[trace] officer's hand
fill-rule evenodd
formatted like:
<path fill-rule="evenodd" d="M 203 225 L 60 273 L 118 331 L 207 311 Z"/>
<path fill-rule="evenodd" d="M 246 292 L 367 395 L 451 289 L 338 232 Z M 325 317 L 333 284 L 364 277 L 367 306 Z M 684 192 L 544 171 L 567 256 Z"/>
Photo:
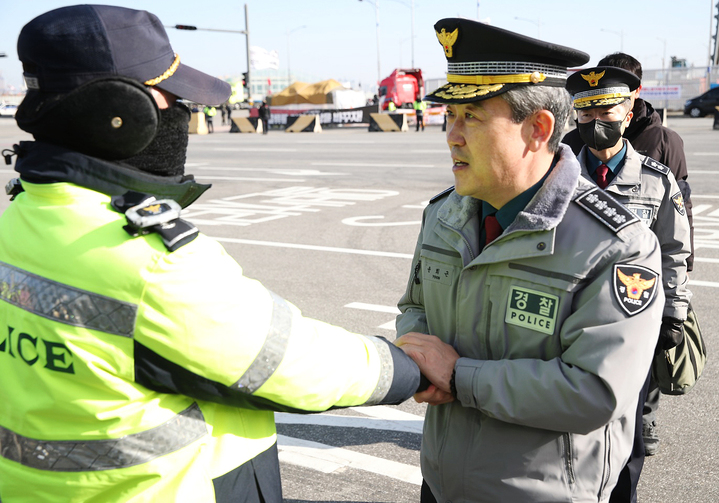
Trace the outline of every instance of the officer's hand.
<path fill-rule="evenodd" d="M 450 394 L 450 381 L 455 364 L 459 356 L 455 349 L 450 345 L 445 343 L 435 336 L 412 332 L 402 336 L 395 341 L 395 345 L 399 347 L 409 356 L 413 359 L 420 369 L 421 373 L 429 379 L 438 389 Z"/>
<path fill-rule="evenodd" d="M 451 402 L 455 400 L 451 394 L 441 390 L 434 385 L 430 385 L 425 391 L 419 392 L 414 395 L 414 400 L 418 403 L 423 403 L 425 402 L 431 405 L 439 405 Z"/>
<path fill-rule="evenodd" d="M 683 341 L 684 335 L 683 321 L 669 317 L 665 317 L 662 321 L 658 345 L 661 349 L 666 350 L 673 348 L 680 344 Z"/>

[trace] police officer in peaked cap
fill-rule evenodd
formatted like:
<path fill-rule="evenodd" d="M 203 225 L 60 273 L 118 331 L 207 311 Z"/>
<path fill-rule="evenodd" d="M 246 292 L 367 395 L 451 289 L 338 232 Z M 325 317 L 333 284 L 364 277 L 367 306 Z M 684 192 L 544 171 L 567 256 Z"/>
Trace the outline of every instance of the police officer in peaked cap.
<path fill-rule="evenodd" d="M 615 67 L 600 66 L 580 70 L 571 75 L 567 82 L 567 88 L 572 95 L 577 117 L 578 132 L 585 145 L 578 154 L 583 177 L 594 182 L 629 209 L 655 233 L 661 246 L 662 256 L 662 284 L 665 300 L 659 336 L 658 349 L 665 350 L 673 348 L 683 340 L 683 324 L 687 317 L 691 293 L 688 289 L 687 261 L 691 252 L 690 227 L 680 187 L 670 169 L 650 157 L 637 153 L 630 142 L 622 136 L 633 118 L 631 94 L 641 83 L 634 73 Z M 637 502 L 636 490 L 645 455 L 643 436 L 643 413 L 648 392 L 658 388 L 650 373 L 641 392 L 636 417 L 634 448 L 629 462 L 623 470 L 612 497 L 613 502 Z M 655 410 L 648 420 L 654 422 L 657 416 Z"/>
<path fill-rule="evenodd" d="M 662 254 L 656 238 L 635 215 L 581 176 L 580 165 L 571 150 L 558 142 L 572 105 L 565 87 L 568 67 L 582 66 L 590 58 L 583 52 L 466 19 L 449 18 L 438 21 L 433 28 L 447 60 L 447 83 L 424 99 L 447 104 L 447 139 L 455 185 L 432 198 L 425 209 L 405 293 L 398 303 L 397 344 L 416 361 L 433 386 L 415 395 L 416 401 L 428 403 L 421 452 L 423 502 L 465 501 L 470 502 L 607 501 L 631 450 L 638 395 L 648 371 L 661 322 L 664 292 L 658 285 Z"/>

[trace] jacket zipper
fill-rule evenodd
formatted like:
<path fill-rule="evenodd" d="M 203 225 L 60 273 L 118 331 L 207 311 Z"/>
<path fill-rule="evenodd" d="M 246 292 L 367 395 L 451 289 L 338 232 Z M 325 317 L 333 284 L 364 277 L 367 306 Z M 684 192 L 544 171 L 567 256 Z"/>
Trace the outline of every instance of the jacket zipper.
<path fill-rule="evenodd" d="M 569 433 L 563 433 L 564 440 L 565 456 L 565 460 L 568 477 L 568 481 L 570 486 L 574 485 L 575 481 L 575 476 L 573 466 L 572 458 L 572 454 L 571 437 Z"/>
<path fill-rule="evenodd" d="M 419 276 L 420 271 L 421 267 L 421 258 L 417 263 L 414 269 L 414 273 L 412 281 L 412 284 L 410 288 L 410 302 L 414 303 L 418 303 L 419 298 L 416 302 L 414 298 L 415 285 L 420 285 L 421 283 Z"/>

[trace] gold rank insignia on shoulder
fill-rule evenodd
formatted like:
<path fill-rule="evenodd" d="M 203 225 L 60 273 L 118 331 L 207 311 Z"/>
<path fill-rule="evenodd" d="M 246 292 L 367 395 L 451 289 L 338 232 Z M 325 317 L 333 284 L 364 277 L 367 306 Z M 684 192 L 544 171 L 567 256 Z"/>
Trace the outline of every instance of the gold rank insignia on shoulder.
<path fill-rule="evenodd" d="M 588 82 L 591 88 L 592 87 L 597 87 L 599 83 L 599 80 L 604 76 L 605 72 L 605 71 L 600 72 L 602 73 L 597 74 L 593 71 L 588 74 L 582 74 L 582 78 Z"/>
<path fill-rule="evenodd" d="M 457 28 L 451 33 L 446 32 L 445 28 L 441 28 L 441 32 L 436 32 L 437 37 L 439 41 L 442 45 L 444 49 L 446 56 L 449 58 L 453 57 L 453 52 L 452 47 L 456 42 L 458 37 L 459 29 Z"/>
<path fill-rule="evenodd" d="M 685 215 L 685 207 L 683 199 L 681 192 L 678 192 L 672 196 L 672 201 L 678 213 L 683 216 Z"/>
<path fill-rule="evenodd" d="M 651 270 L 642 266 L 625 264 L 621 265 L 614 265 L 614 277 L 613 279 L 615 296 L 623 310 L 630 316 L 632 316 L 646 309 L 651 303 L 655 297 L 657 290 L 657 284 L 658 274 Z"/>

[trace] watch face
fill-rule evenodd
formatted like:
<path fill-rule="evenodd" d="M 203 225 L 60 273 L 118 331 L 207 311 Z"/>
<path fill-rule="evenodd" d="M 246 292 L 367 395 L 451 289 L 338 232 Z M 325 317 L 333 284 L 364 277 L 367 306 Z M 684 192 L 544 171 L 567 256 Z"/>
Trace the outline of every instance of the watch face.
<path fill-rule="evenodd" d="M 141 217 L 153 216 L 161 214 L 164 212 L 172 210 L 171 206 L 169 204 L 161 202 L 156 204 L 151 205 L 141 208 L 137 210 L 137 214 Z"/>

